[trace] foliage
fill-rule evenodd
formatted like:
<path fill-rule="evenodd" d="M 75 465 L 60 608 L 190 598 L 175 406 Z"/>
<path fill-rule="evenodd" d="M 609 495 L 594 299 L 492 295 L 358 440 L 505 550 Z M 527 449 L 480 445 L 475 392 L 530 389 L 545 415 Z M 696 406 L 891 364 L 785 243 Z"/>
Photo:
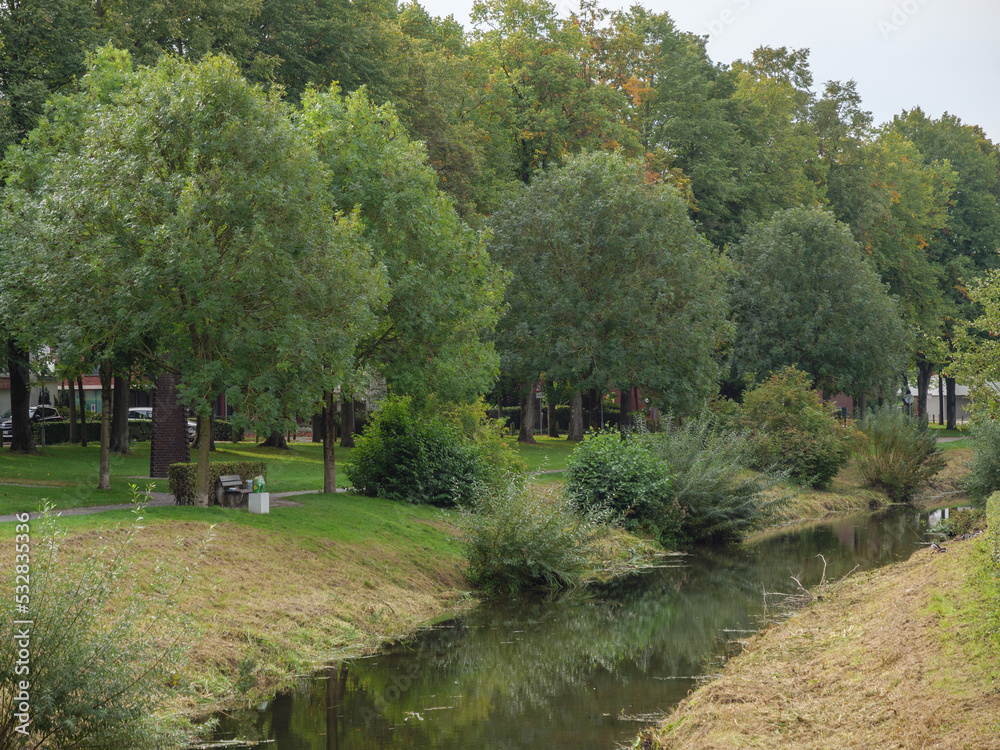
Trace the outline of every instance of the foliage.
<path fill-rule="evenodd" d="M 854 429 L 842 423 L 832 410 L 809 385 L 808 376 L 804 372 L 789 367 L 745 393 L 740 421 L 743 427 L 753 431 L 757 449 L 755 463 L 757 468 L 778 467 L 787 470 L 792 478 L 816 488 L 826 487 L 849 458 Z"/>
<path fill-rule="evenodd" d="M 665 418 L 666 429 L 652 438 L 650 446 L 664 466 L 669 468 L 672 497 L 683 510 L 682 534 L 688 540 L 697 542 L 738 539 L 772 519 L 785 498 L 779 494 L 769 493 L 785 476 L 785 472 L 767 470 L 760 472 L 750 470 L 755 462 L 756 445 L 751 431 L 746 429 L 727 429 L 707 410 L 679 425 Z"/>
<path fill-rule="evenodd" d="M 581 513 L 571 499 L 556 492 L 546 493 L 527 487 L 520 478 L 511 476 L 501 485 L 475 488 L 470 504 L 462 510 L 462 524 L 466 539 L 467 577 L 472 585 L 495 595 L 505 595 L 532 588 L 561 588 L 579 586 L 594 573 L 597 541 L 607 532 L 608 511 L 596 507 Z"/>
<path fill-rule="evenodd" d="M 979 419 L 974 424 L 971 441 L 972 457 L 967 466 L 968 472 L 963 484 L 972 501 L 981 507 L 986 499 L 995 492 L 1000 491 L 1000 423 L 992 419 Z"/>
<path fill-rule="evenodd" d="M 69 442 L 70 423 L 66 420 L 45 422 L 45 445 L 61 444 Z M 88 417 L 98 417 L 94 419 L 88 419 L 86 425 L 88 441 L 96 442 L 100 440 L 101 425 L 99 416 L 88 412 Z M 32 427 L 36 445 L 41 445 L 41 423 L 34 423 Z M 135 429 L 137 421 L 130 421 L 130 429 Z M 133 436 L 133 440 L 138 439 Z M 144 439 L 149 440 L 148 436 Z"/>
<path fill-rule="evenodd" d="M 571 157 L 564 166 L 537 173 L 531 185 L 492 218 L 494 256 L 514 273 L 505 299 L 510 308 L 497 334 L 504 370 L 530 381 L 543 369 L 547 378 L 566 382 L 578 390 L 643 385 L 658 394 L 660 405 L 687 414 L 714 391 L 718 372 L 717 349 L 728 334 L 721 283 L 724 264 L 695 231 L 682 198 L 669 186 L 646 183 L 642 163 L 628 161 L 619 155 L 594 152 Z"/>
<path fill-rule="evenodd" d="M 504 424 L 488 417 L 488 409 L 482 398 L 472 403 L 456 403 L 446 402 L 439 404 L 434 399 L 425 407 L 424 411 L 430 413 L 437 411 L 444 420 L 457 427 L 462 437 L 474 444 L 485 465 L 487 484 L 500 484 L 507 475 L 525 471 L 524 463 L 510 443 L 503 440 Z"/>
<path fill-rule="evenodd" d="M 584 511 L 591 512 L 605 508 L 610 509 L 621 521 L 625 528 L 649 533 L 668 547 L 677 541 L 682 524 L 683 509 L 676 502 L 672 486 L 674 479 L 669 468 L 651 448 L 652 436 L 644 432 L 634 432 L 623 435 L 616 431 L 589 433 L 573 453 L 568 464 L 566 492 Z"/>
<path fill-rule="evenodd" d="M 131 524 L 102 532 L 103 546 L 82 556 L 62 549 L 64 533 L 47 506 L 41 518 L 22 525 L 30 528 L 30 546 L 23 543 L 23 555 L 30 560 L 30 594 L 27 614 L 16 609 L 13 596 L 3 596 L 0 606 L 4 635 L 0 648 L 0 743 L 3 747 L 156 748 L 189 745 L 191 726 L 181 719 L 157 712 L 178 680 L 191 634 L 187 615 L 181 611 L 175 597 L 189 576 L 188 569 L 160 563 L 151 573 L 136 566 L 135 542 L 141 528 L 143 505 L 137 504 Z M 15 690 L 21 680 L 29 681 L 31 726 L 27 742 L 14 733 Z M 30 620 L 30 675 L 16 672 L 19 648 L 14 636 L 23 620 Z M 8 566 L 3 576 L 5 590 L 14 592 L 16 567 Z M 133 501 L 140 494 L 133 485 Z"/>
<path fill-rule="evenodd" d="M 938 450 L 935 434 L 918 420 L 903 413 L 898 407 L 888 406 L 869 410 L 857 427 L 866 438 L 864 445 L 854 454 L 865 485 L 884 491 L 893 502 L 910 502 L 917 491 L 928 483 L 945 465 L 944 455 Z"/>
<path fill-rule="evenodd" d="M 298 123 L 300 134 L 314 144 L 327 168 L 327 188 L 342 212 L 357 211 L 364 238 L 387 273 L 388 299 L 375 327 L 362 338 L 357 350 L 360 364 L 375 368 L 393 390 L 420 399 L 436 392 L 456 401 L 470 401 L 487 388 L 497 372 L 497 356 L 488 338 L 498 318 L 505 278 L 486 251 L 485 242 L 462 221 L 448 198 L 437 189 L 437 178 L 422 146 L 409 138 L 392 105 L 376 105 L 363 89 L 346 96 L 334 85 L 328 91 L 306 90 Z"/>
<path fill-rule="evenodd" d="M 739 373 L 762 376 L 793 365 L 808 373 L 816 387 L 832 393 L 843 391 L 857 396 L 893 380 L 903 370 L 905 333 L 897 302 L 891 298 L 847 228 L 823 210 L 798 208 L 780 212 L 745 236 L 732 252 L 737 271 L 731 294 L 737 332 L 733 356 Z"/>
<path fill-rule="evenodd" d="M 359 436 L 345 472 L 350 482 L 362 494 L 415 503 L 443 505 L 465 504 L 471 500 L 477 483 L 488 483 L 497 466 L 488 462 L 485 447 L 466 437 L 458 427 L 441 416 L 420 412 L 409 397 L 394 397 L 386 401 L 370 423 L 364 436 Z"/>
<path fill-rule="evenodd" d="M 982 426 L 1000 416 L 1000 391 L 995 387 L 1000 378 L 1000 288 L 1000 269 L 986 273 L 978 282 L 972 284 L 968 294 L 969 300 L 979 308 L 980 314 L 968 324 L 956 326 L 954 362 L 948 371 L 950 375 L 968 384 L 971 391 L 974 415 Z"/>
<path fill-rule="evenodd" d="M 326 185 L 327 174 L 308 141 L 293 127 L 284 103 L 247 83 L 228 59 L 209 56 L 196 65 L 164 57 L 151 69 L 135 69 L 126 53 L 106 47 L 95 54 L 79 94 L 53 99 L 47 119 L 33 132 L 25 149 L 12 149 L 6 166 L 11 176 L 3 227 L 14 239 L 10 254 L 15 270 L 19 327 L 44 329 L 57 347 L 91 348 L 96 355 L 131 350 L 181 373 L 181 400 L 205 417 L 220 391 L 248 418 L 272 428 L 290 413 L 312 410 L 323 388 L 333 389 L 353 366 L 354 343 L 372 328 L 385 289 L 381 266 L 374 262 L 356 220 L 336 216 Z M 199 464 L 208 465 L 207 440 L 199 452 Z M 42 281 L 35 268 L 59 267 Z"/>
<path fill-rule="evenodd" d="M 234 461 L 230 462 L 214 462 L 209 465 L 210 505 L 215 503 L 214 491 L 216 480 L 223 475 L 239 475 L 244 482 L 259 475 L 267 478 L 267 464 L 263 461 Z M 168 469 L 168 489 L 175 497 L 177 505 L 193 505 L 195 496 L 195 486 L 197 467 L 190 463 L 174 463 Z"/>

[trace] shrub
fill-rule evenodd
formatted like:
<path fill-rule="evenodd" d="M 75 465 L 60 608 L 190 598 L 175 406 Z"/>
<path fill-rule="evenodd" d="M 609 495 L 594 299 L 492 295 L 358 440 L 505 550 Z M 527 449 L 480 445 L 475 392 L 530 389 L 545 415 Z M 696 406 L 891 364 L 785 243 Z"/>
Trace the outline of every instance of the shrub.
<path fill-rule="evenodd" d="M 1000 491 L 1000 423 L 989 419 L 984 419 L 975 425 L 971 437 L 972 457 L 967 466 L 968 474 L 964 481 L 964 486 L 972 501 L 980 507 L 993 492 Z"/>
<path fill-rule="evenodd" d="M 522 479 L 510 476 L 503 485 L 478 487 L 468 506 L 462 509 L 462 523 L 465 534 L 469 581 L 474 586 L 496 595 L 509 594 L 532 588 L 558 588 L 579 586 L 594 574 L 598 540 L 607 532 L 608 511 L 597 509 L 581 513 L 570 498 L 551 490 L 545 492 L 536 488 L 526 488 Z"/>
<path fill-rule="evenodd" d="M 508 475 L 525 471 L 525 465 L 510 443 L 503 440 L 504 429 L 503 424 L 489 417 L 487 408 L 484 401 L 480 399 L 473 403 L 463 404 L 446 403 L 438 405 L 432 400 L 428 408 L 435 411 L 447 422 L 455 426 L 463 437 L 474 445 L 485 466 L 485 481 L 498 487 L 505 482 Z"/>
<path fill-rule="evenodd" d="M 652 436 L 644 432 L 631 433 L 623 437 L 617 432 L 589 433 L 569 458 L 566 492 L 584 512 L 608 507 L 620 520 L 625 528 L 652 534 L 665 546 L 675 542 L 680 531 L 682 511 L 675 501 L 667 468 L 651 448 Z"/>
<path fill-rule="evenodd" d="M 177 505 L 194 505 L 197 465 L 194 463 L 174 463 L 168 469 L 168 489 L 175 497 Z M 216 480 L 223 475 L 239 475 L 242 480 L 252 479 L 259 475 L 266 477 L 266 463 L 262 461 L 248 461 L 244 462 L 214 462 L 209 464 L 209 483 L 210 503 L 214 503 L 214 491 Z"/>
<path fill-rule="evenodd" d="M 475 483 L 488 483 L 493 472 L 482 451 L 473 440 L 463 436 L 460 429 L 439 414 L 421 414 L 413 406 L 410 398 L 389 398 L 367 426 L 366 433 L 358 438 L 350 460 L 345 463 L 345 473 L 349 480 L 361 494 L 416 503 L 450 505 L 470 501 Z"/>
<path fill-rule="evenodd" d="M 736 539 L 771 519 L 785 498 L 779 495 L 769 497 L 767 493 L 787 475 L 779 470 L 760 472 L 752 471 L 756 448 L 750 431 L 725 429 L 707 409 L 699 417 L 689 419 L 681 425 L 672 424 L 668 418 L 663 421 L 668 427 L 651 441 L 663 463 L 669 467 L 673 499 L 684 509 L 682 531 L 685 538 L 692 541 L 723 540 Z"/>
<path fill-rule="evenodd" d="M 854 429 L 842 423 L 831 407 L 823 403 L 819 395 L 810 388 L 807 374 L 789 366 L 784 372 L 773 374 L 767 381 L 744 393 L 740 422 L 741 426 L 752 431 L 756 447 L 755 466 L 761 469 L 776 466 L 787 470 L 793 479 L 816 488 L 827 487 L 849 458 Z"/>
<path fill-rule="evenodd" d="M 11 595 L 0 597 L 0 618 L 3 635 L 0 645 L 0 747 L 156 748 L 189 746 L 191 738 L 191 725 L 175 716 L 156 715 L 182 667 L 191 629 L 175 598 L 185 579 L 184 565 L 159 564 L 150 573 L 135 566 L 134 541 L 141 528 L 141 505 L 136 506 L 134 519 L 129 525 L 102 532 L 103 546 L 83 557 L 61 551 L 63 535 L 48 507 L 40 518 L 16 526 L 15 533 L 31 539 L 17 546 L 31 572 L 27 611 L 20 610 Z M 29 682 L 31 726 L 27 741 L 15 731 L 16 687 L 22 679 Z M 29 621 L 29 675 L 17 671 L 20 649 L 26 646 L 13 638 L 22 627 L 14 621 Z M 2 580 L 5 591 L 14 593 L 16 567 L 5 565 Z"/>
<path fill-rule="evenodd" d="M 69 432 L 70 424 L 68 420 L 45 422 L 45 445 L 52 445 L 69 443 Z M 100 420 L 100 414 L 88 413 L 86 426 L 88 442 L 99 442 L 101 429 Z M 41 423 L 34 423 L 32 427 L 36 444 L 41 446 Z M 133 422 L 130 421 L 130 429 Z"/>
<path fill-rule="evenodd" d="M 945 465 L 944 455 L 937 448 L 936 437 L 919 420 L 909 417 L 898 408 L 889 406 L 879 409 L 871 409 L 858 427 L 865 438 L 864 447 L 857 452 L 857 462 L 863 481 L 867 486 L 884 491 L 893 502 L 909 502 L 920 488 L 926 485 Z"/>

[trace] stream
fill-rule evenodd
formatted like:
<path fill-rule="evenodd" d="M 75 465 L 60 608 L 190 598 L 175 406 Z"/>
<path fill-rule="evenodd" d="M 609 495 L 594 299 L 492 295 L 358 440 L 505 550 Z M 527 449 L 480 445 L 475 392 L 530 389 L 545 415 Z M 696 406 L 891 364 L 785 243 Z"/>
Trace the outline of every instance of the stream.
<path fill-rule="evenodd" d="M 807 588 L 821 582 L 826 558 L 826 581 L 904 559 L 924 540 L 929 514 L 912 511 L 844 519 L 783 533 L 740 547 L 711 549 L 666 559 L 663 567 L 618 579 L 580 594 L 552 600 L 520 599 L 480 607 L 464 616 L 427 629 L 372 656 L 335 665 L 257 709 L 220 715 L 213 741 L 234 748 L 251 747 L 254 741 L 276 750 L 494 750 L 612 748 L 631 741 L 640 730 L 654 722 L 741 650 L 741 641 L 780 614 L 785 595 L 799 591 L 792 575 Z"/>

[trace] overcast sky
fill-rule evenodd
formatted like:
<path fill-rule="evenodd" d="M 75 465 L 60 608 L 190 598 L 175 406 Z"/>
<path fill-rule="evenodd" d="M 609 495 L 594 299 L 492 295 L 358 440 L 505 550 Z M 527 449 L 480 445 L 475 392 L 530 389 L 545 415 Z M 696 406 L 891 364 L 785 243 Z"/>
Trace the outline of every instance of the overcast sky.
<path fill-rule="evenodd" d="M 713 61 L 727 63 L 750 56 L 758 46 L 808 48 L 815 86 L 819 93 L 827 80 L 856 80 L 865 108 L 873 112 L 877 123 L 890 120 L 894 114 L 918 106 L 935 119 L 947 111 L 967 123 L 980 125 L 994 143 L 1000 142 L 1000 2 L 992 0 L 646 0 L 640 4 L 654 11 L 667 11 L 681 29 L 709 37 L 708 52 Z M 472 0 L 422 0 L 431 15 L 452 15 L 468 30 Z M 554 0 L 563 18 L 579 3 L 575 0 Z M 609 9 L 632 6 L 632 0 L 606 0 L 598 4 Z"/>

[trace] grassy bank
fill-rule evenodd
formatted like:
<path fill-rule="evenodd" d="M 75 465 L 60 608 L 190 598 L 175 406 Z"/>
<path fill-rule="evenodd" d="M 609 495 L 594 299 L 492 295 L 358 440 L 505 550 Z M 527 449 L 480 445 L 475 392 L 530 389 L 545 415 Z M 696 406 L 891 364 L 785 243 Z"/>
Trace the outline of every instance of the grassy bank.
<path fill-rule="evenodd" d="M 181 608 L 193 615 L 191 664 L 184 678 L 192 688 L 183 708 L 197 713 L 271 694 L 295 676 L 348 654 L 363 652 L 458 608 L 465 596 L 461 546 L 448 513 L 433 508 L 401 504 L 344 493 L 335 495 L 308 495 L 295 498 L 301 505 L 274 508 L 268 516 L 218 508 L 168 507 L 145 509 L 143 527 L 134 545 L 137 566 L 149 570 L 162 558 L 195 570 L 181 596 Z M 80 555 L 114 537 L 113 525 L 130 521 L 132 514 L 126 510 L 60 519 L 60 527 L 68 533 L 67 550 Z M 0 545 L 13 545 L 14 524 L 0 524 Z M 198 547 L 213 526 L 205 555 L 198 561 Z"/>
<path fill-rule="evenodd" d="M 635 746 L 644 750 L 660 750 L 792 747 L 803 750 L 835 748 L 1000 748 L 1000 584 L 996 567 L 988 568 L 984 536 L 975 540 L 948 544 L 947 554 L 919 551 L 907 561 L 847 579 L 828 591 L 824 597 L 786 622 L 752 638 L 743 654 L 729 663 L 722 677 L 694 692 L 673 711 L 659 727 L 641 734 Z"/>

